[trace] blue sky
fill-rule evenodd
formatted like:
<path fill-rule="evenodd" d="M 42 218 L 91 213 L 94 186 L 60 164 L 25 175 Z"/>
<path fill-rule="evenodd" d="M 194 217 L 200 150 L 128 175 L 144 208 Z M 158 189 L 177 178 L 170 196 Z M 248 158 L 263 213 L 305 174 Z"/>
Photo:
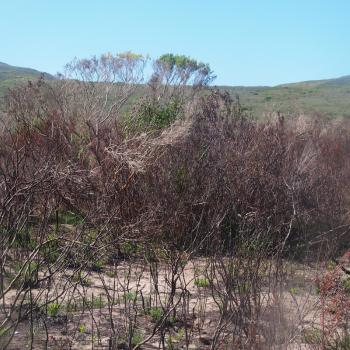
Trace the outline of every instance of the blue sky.
<path fill-rule="evenodd" d="M 330 78 L 350 74 L 350 0 L 344 0 L 199 0 L 143 0 L 0 0 L 0 61 L 14 65 L 31 67 L 52 73 L 60 71 L 64 65 L 76 56 L 81 58 L 108 52 L 121 52 L 129 50 L 149 55 L 153 57 L 169 52 L 185 54 L 210 64 L 217 75 L 216 84 L 237 85 L 268 85 L 314 79 Z"/>

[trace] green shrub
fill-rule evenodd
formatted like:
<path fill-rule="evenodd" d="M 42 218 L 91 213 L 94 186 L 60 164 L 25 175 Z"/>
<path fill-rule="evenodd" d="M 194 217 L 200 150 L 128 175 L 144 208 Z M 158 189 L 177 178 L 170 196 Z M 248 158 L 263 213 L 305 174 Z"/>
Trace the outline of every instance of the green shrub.
<path fill-rule="evenodd" d="M 347 278 L 342 280 L 342 286 L 346 293 L 349 294 L 350 294 L 350 277 Z"/>
<path fill-rule="evenodd" d="M 163 129 L 171 125 L 176 120 L 180 118 L 182 111 L 182 104 L 178 99 L 173 98 L 165 103 L 151 99 L 143 101 L 140 105 L 136 113 L 136 117 L 128 117 L 126 124 L 126 129 L 128 133 L 147 131 L 154 131 Z"/>
<path fill-rule="evenodd" d="M 111 278 L 115 278 L 116 276 L 116 272 L 114 271 L 106 271 L 106 275 Z"/>
<path fill-rule="evenodd" d="M 56 302 L 54 303 L 52 303 L 48 304 L 47 311 L 47 313 L 50 317 L 55 318 L 57 317 L 60 309 L 60 305 Z"/>
<path fill-rule="evenodd" d="M 129 242 L 125 242 L 121 245 L 120 250 L 122 254 L 123 255 L 127 257 L 134 256 L 140 256 L 142 252 L 142 246 L 136 242 L 128 241 Z"/>
<path fill-rule="evenodd" d="M 199 288 L 204 288 L 209 287 L 210 283 L 208 279 L 206 278 L 196 278 L 194 281 L 195 286 L 197 286 Z"/>
<path fill-rule="evenodd" d="M 251 290 L 252 286 L 250 282 L 244 282 L 238 285 L 238 291 L 239 293 L 243 293 L 243 294 L 247 293 Z"/>
<path fill-rule="evenodd" d="M 84 303 L 89 307 L 87 308 L 94 309 L 102 308 L 105 306 L 105 302 L 102 297 L 101 295 L 97 297 L 95 297 L 95 296 L 91 298 L 84 298 Z"/>
<path fill-rule="evenodd" d="M 101 272 L 103 269 L 104 264 L 103 263 L 101 260 L 97 260 L 93 262 L 91 266 L 91 270 L 97 272 Z"/>
<path fill-rule="evenodd" d="M 123 296 L 124 300 L 127 302 L 133 302 L 137 300 L 137 293 L 135 292 L 125 292 Z"/>
<path fill-rule="evenodd" d="M 337 265 L 335 261 L 331 260 L 330 259 L 327 263 L 327 270 L 334 270 L 334 269 Z"/>
<path fill-rule="evenodd" d="M 142 342 L 143 340 L 143 335 L 139 332 L 135 332 L 132 337 L 131 342 L 131 343 L 133 347 Z"/>
<path fill-rule="evenodd" d="M 163 309 L 158 307 L 154 307 L 150 309 L 149 309 L 148 313 L 150 316 L 152 320 L 152 322 L 156 323 L 160 321 L 162 318 L 164 314 Z"/>
<path fill-rule="evenodd" d="M 71 211 L 58 211 L 55 215 L 51 217 L 51 223 L 52 221 L 55 222 L 57 224 L 66 224 L 76 226 L 82 224 L 84 220 L 83 219 L 80 215 L 75 213 Z"/>
<path fill-rule="evenodd" d="M 85 325 L 79 325 L 78 332 L 81 333 L 86 333 L 86 329 L 87 330 Z"/>
<path fill-rule="evenodd" d="M 296 287 L 292 287 L 292 289 L 291 287 L 289 291 L 291 295 L 296 295 L 297 293 L 297 288 Z"/>

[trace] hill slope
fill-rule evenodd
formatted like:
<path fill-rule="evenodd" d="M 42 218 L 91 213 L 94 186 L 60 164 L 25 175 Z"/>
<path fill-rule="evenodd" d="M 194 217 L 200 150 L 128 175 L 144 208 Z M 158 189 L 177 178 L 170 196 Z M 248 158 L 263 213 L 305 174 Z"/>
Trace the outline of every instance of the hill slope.
<path fill-rule="evenodd" d="M 329 118 L 346 117 L 350 117 L 350 76 L 345 76 L 335 79 L 299 82 L 301 83 L 285 84 L 273 87 L 222 87 L 229 91 L 232 95 L 239 95 L 242 106 L 255 118 L 261 118 L 271 113 L 279 111 L 286 115 L 297 115 L 301 114 L 312 115 L 317 114 Z"/>
<path fill-rule="evenodd" d="M 334 79 L 309 81 L 296 83 L 279 85 L 274 87 L 262 86 L 253 87 L 233 86 L 222 86 L 218 88 L 228 90 L 232 96 L 239 95 L 240 101 L 244 109 L 255 118 L 259 119 L 278 111 L 286 115 L 313 115 L 317 114 L 329 118 L 350 117 L 350 75 Z M 48 79 L 54 79 L 51 75 L 32 69 L 13 66 L 0 62 L 0 103 L 7 89 L 14 86 L 19 83 L 35 79 L 43 75 Z"/>
<path fill-rule="evenodd" d="M 36 79 L 43 75 L 47 79 L 54 79 L 51 75 L 47 73 L 40 72 L 36 70 L 28 68 L 18 67 L 12 66 L 5 63 L 0 62 L 0 99 L 4 95 L 7 89 L 14 86 L 18 83 L 23 82 L 30 80 Z"/>

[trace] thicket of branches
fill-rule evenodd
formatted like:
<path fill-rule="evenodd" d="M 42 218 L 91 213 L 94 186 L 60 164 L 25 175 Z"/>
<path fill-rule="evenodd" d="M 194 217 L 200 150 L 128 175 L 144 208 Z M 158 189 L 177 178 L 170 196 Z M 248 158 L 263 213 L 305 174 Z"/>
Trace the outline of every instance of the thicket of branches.
<path fill-rule="evenodd" d="M 15 332 L 21 323 L 29 323 L 31 348 L 35 342 L 34 320 L 43 322 L 47 331 L 46 347 L 49 343 L 50 325 L 47 315 L 52 305 L 60 305 L 71 291 L 84 287 L 83 273 L 128 262 L 130 269 L 140 260 L 149 267 L 155 298 L 146 306 L 142 296 L 142 312 L 151 311 L 154 303 L 162 310 L 152 330 L 135 340 L 138 327 L 138 298 L 131 298 L 123 308 L 130 311 L 123 323 L 115 320 L 111 290 L 105 286 L 109 317 L 108 336 L 110 349 L 116 349 L 122 338 L 126 348 L 138 348 L 156 337 L 162 346 L 170 348 L 170 319 L 182 320 L 187 348 L 191 342 L 190 307 L 185 308 L 189 293 L 181 278 L 186 265 L 194 259 L 206 258 L 205 283 L 218 307 L 218 316 L 210 344 L 211 349 L 237 347 L 253 349 L 261 347 L 259 335 L 267 331 L 262 318 L 263 310 L 283 297 L 282 286 L 284 282 L 286 260 L 313 261 L 336 255 L 348 246 L 349 166 L 350 137 L 345 127 L 332 128 L 320 121 L 299 129 L 297 120 L 253 121 L 243 114 L 239 105 L 227 94 L 208 87 L 214 77 L 209 66 L 183 56 L 165 55 L 153 62 L 153 75 L 145 82 L 144 71 L 148 59 L 130 52 L 114 56 L 110 54 L 87 60 L 76 60 L 69 64 L 64 75 L 54 82 L 39 80 L 11 90 L 6 98 L 6 123 L 0 136 L 0 259 L 1 335 L 3 348 L 16 342 Z M 157 290 L 161 266 L 167 266 L 166 294 Z M 270 331 L 264 337 L 277 341 L 278 336 Z M 294 332 L 282 340 L 287 343 L 295 336 Z M 142 291 L 139 287 L 132 291 L 137 297 Z M 71 339 L 61 347 L 72 348 Z"/>

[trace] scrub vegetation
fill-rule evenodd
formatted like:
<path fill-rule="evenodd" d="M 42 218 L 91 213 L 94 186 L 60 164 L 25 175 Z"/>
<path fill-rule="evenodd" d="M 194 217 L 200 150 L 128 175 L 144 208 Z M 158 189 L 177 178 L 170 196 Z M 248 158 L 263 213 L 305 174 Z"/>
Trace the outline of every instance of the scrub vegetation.
<path fill-rule="evenodd" d="M 323 118 L 286 117 L 278 110 L 274 118 L 255 120 L 231 93 L 210 86 L 215 77 L 208 65 L 185 56 L 166 54 L 153 61 L 141 55 L 128 52 L 72 61 L 54 83 L 43 78 L 13 87 L 6 95 L 0 144 L 0 349 L 349 349 L 350 294 L 349 263 L 350 134 L 347 122 L 331 123 Z M 150 76 L 144 73 L 148 62 L 153 66 Z"/>

